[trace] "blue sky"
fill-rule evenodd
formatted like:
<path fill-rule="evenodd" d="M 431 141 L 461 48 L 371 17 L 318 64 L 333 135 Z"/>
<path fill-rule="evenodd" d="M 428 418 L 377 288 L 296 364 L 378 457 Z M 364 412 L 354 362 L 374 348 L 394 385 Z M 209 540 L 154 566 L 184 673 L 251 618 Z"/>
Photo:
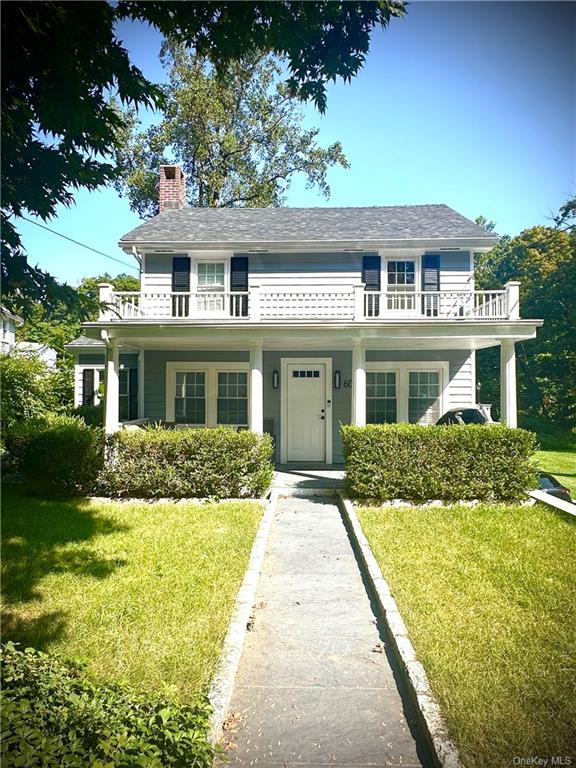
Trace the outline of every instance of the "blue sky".
<path fill-rule="evenodd" d="M 325 146 L 339 139 L 351 164 L 350 170 L 334 169 L 328 174 L 333 195 L 327 200 L 295 179 L 288 195 L 288 206 L 341 206 L 446 203 L 472 219 L 481 214 L 496 221 L 498 233 L 516 234 L 530 225 L 547 224 L 563 202 L 576 192 L 576 4 L 569 2 L 439 2 L 431 1 L 411 3 L 405 20 L 393 20 L 388 30 L 375 32 L 364 70 L 349 84 L 330 85 L 327 112 L 321 117 L 310 105 L 304 108 L 306 127 L 320 127 L 319 142 Z M 80 192 L 72 209 L 63 209 L 47 226 L 130 264 L 131 260 L 117 248 L 118 238 L 141 221 L 111 188 L 91 193 Z M 19 225 L 31 262 L 74 285 L 84 276 L 107 271 L 114 275 L 125 268 L 25 222 Z M 146 25 L 124 24 L 117 30 L 133 59 L 149 78 L 158 81 L 163 75 L 158 59 L 160 37 Z"/>

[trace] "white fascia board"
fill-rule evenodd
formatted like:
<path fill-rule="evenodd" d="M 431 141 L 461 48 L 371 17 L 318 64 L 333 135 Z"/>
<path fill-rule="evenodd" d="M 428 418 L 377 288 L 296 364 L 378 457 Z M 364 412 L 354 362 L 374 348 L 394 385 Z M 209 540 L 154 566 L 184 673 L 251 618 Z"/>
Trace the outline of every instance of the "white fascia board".
<path fill-rule="evenodd" d="M 485 238 L 440 238 L 436 239 L 406 238 L 371 240 L 340 240 L 321 241 L 317 240 L 281 241 L 256 241 L 252 242 L 242 241 L 188 241 L 138 242 L 120 241 L 119 246 L 127 253 L 132 253 L 132 248 L 136 246 L 141 251 L 151 251 L 170 252 L 204 250 L 221 250 L 248 253 L 252 251 L 261 252 L 289 252 L 345 250 L 365 252 L 401 248 L 414 248 L 426 250 L 440 250 L 445 248 L 463 250 L 487 251 L 496 245 L 499 239 L 494 237 Z"/>

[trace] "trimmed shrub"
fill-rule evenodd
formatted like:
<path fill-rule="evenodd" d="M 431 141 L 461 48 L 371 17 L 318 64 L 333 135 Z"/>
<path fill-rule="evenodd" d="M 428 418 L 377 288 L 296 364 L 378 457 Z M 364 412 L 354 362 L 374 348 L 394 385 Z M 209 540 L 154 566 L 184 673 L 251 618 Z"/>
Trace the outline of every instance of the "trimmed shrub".
<path fill-rule="evenodd" d="M 6 447 L 17 467 L 35 490 L 50 496 L 80 495 L 92 492 L 103 463 L 103 453 L 104 443 L 102 430 L 88 426 L 78 417 L 52 415 L 44 418 L 31 419 L 15 425 L 7 432 Z"/>
<path fill-rule="evenodd" d="M 208 742 L 210 707 L 204 698 L 195 706 L 185 706 L 170 698 L 138 694 L 121 685 L 95 683 L 88 678 L 82 664 L 62 661 L 31 649 L 20 651 L 9 642 L 2 648 L 2 763 L 6 768 L 14 766 L 63 766 L 83 768 L 87 766 L 122 766 L 126 768 L 139 768 L 146 766 L 161 768 L 192 766 L 207 768 L 211 765 L 216 751 Z"/>
<path fill-rule="evenodd" d="M 462 500 L 509 501 L 521 499 L 527 491 L 536 487 L 536 471 L 532 459 L 536 449 L 536 435 L 521 429 L 513 429 L 498 425 L 471 425 L 425 426 L 401 424 L 359 426 L 341 426 L 346 464 L 346 484 L 349 495 L 355 498 L 378 501 L 398 498 L 415 502 L 438 499 L 453 502 Z"/>
<path fill-rule="evenodd" d="M 258 497 L 267 490 L 273 477 L 272 456 L 272 441 L 269 435 L 259 435 L 249 431 L 237 431 L 227 427 L 173 430 L 159 427 L 131 431 L 120 431 L 109 439 L 109 460 L 103 470 L 100 479 L 100 491 L 110 496 L 161 497 L 204 497 L 227 498 Z"/>
<path fill-rule="evenodd" d="M 82 418 L 85 423 L 90 426 L 103 427 L 104 423 L 104 408 L 102 402 L 98 405 L 86 405 L 77 407 L 72 411 L 72 415 Z"/>

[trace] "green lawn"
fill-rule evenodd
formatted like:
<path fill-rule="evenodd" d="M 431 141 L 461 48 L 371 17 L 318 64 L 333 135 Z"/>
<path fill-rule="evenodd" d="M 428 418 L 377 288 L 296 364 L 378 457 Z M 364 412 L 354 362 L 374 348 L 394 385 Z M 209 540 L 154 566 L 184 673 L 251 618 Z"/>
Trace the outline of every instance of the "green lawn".
<path fill-rule="evenodd" d="M 502 768 L 513 765 L 513 757 L 569 755 L 576 766 L 576 569 L 574 565 L 576 519 L 536 506 L 481 505 L 475 508 L 459 506 L 448 508 L 359 508 L 360 520 L 407 625 L 417 653 L 426 670 L 467 768 Z"/>
<path fill-rule="evenodd" d="M 576 448 L 571 450 L 567 449 L 563 450 L 542 450 L 535 454 L 541 469 L 550 473 L 571 490 L 573 497 L 576 497 Z"/>
<path fill-rule="evenodd" d="M 158 691 L 165 685 L 173 686 L 186 698 L 207 686 L 216 666 L 238 588 L 243 577 L 263 507 L 257 502 L 191 504 L 103 503 L 84 501 L 47 502 L 10 491 L 3 496 L 3 639 L 86 659 L 96 677 L 109 680 L 124 680 L 141 690 Z"/>

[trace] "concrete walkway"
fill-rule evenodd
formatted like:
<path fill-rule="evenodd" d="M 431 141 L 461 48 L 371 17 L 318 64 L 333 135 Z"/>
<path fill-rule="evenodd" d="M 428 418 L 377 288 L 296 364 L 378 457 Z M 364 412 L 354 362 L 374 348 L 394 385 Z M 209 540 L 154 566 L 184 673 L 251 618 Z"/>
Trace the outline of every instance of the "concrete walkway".
<path fill-rule="evenodd" d="M 417 742 L 411 713 L 401 696 L 354 554 L 334 497 L 280 498 L 270 534 L 255 604 L 236 681 L 225 738 L 229 758 L 242 765 L 359 766 L 430 766 L 425 748 Z"/>

